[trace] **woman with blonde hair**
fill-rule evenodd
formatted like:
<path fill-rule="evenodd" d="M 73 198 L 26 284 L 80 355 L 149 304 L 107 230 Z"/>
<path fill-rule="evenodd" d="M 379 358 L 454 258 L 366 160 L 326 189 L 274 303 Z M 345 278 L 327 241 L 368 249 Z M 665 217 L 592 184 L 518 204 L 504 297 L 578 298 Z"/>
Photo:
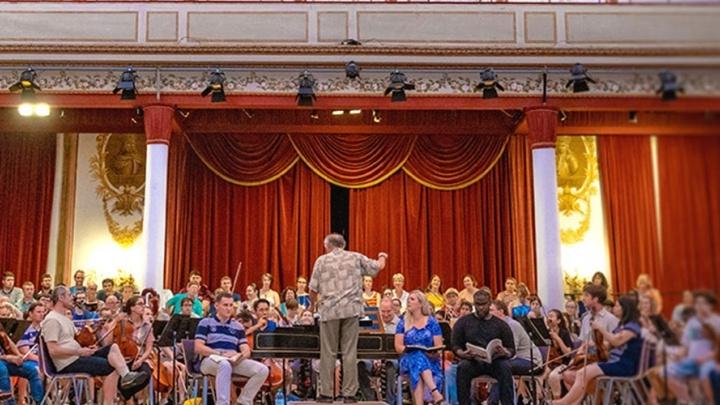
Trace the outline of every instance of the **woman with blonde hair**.
<path fill-rule="evenodd" d="M 271 288 L 273 280 L 273 276 L 269 273 L 264 273 L 261 277 L 261 287 L 259 291 L 259 298 L 267 300 L 269 302 L 271 307 L 279 308 L 281 302 L 279 293 Z"/>
<path fill-rule="evenodd" d="M 643 273 L 638 276 L 636 283 L 636 290 L 640 296 L 647 295 L 654 301 L 655 305 L 655 309 L 657 313 L 662 313 L 662 298 L 661 294 L 659 290 L 653 287 L 649 274 Z"/>
<path fill-rule="evenodd" d="M 425 349 L 441 346 L 443 342 L 441 329 L 438 322 L 432 315 L 432 307 L 423 293 L 419 290 L 415 290 L 408 294 L 407 309 L 405 314 L 397 324 L 395 338 L 395 348 L 397 352 L 402 354 L 399 361 L 401 373 L 409 376 L 412 390 L 414 405 L 422 405 L 428 390 L 435 405 L 444 404 L 441 385 L 442 377 L 440 358 L 437 351 L 430 351 Z"/>
<path fill-rule="evenodd" d="M 401 273 L 397 273 L 392 276 L 393 287 L 392 292 L 392 299 L 399 299 L 401 302 L 403 311 L 405 310 L 407 303 L 408 295 L 408 291 L 404 290 L 405 276 Z"/>
<path fill-rule="evenodd" d="M 442 291 L 442 282 L 440 277 L 435 273 L 431 278 L 425 294 L 428 301 L 432 306 L 434 310 L 439 310 L 443 307 L 444 303 L 444 297 Z"/>

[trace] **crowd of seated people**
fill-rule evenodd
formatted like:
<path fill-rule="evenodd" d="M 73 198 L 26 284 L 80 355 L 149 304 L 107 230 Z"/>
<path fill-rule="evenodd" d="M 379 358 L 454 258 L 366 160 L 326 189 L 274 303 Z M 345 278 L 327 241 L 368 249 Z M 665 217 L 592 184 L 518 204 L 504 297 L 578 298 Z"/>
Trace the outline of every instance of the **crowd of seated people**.
<path fill-rule="evenodd" d="M 668 320 L 662 316 L 662 297 L 646 275 L 639 276 L 637 288 L 624 294 L 612 294 L 603 273 L 596 274 L 578 297 L 567 297 L 563 308 L 546 308 L 526 284 L 509 276 L 502 291 L 494 293 L 469 274 L 462 279 L 462 289 L 444 286 L 440 275 L 433 275 L 425 289 L 407 290 L 404 274 L 396 273 L 389 288 L 374 289 L 372 277 L 364 277 L 362 297 L 368 310 L 375 309 L 383 333 L 394 334 L 398 359 L 357 361 L 361 398 L 396 403 L 398 374 L 403 375 L 410 390 L 405 396 L 414 403 L 468 405 L 472 403 L 511 404 L 519 397 L 535 396 L 559 404 L 576 404 L 592 393 L 586 388 L 598 377 L 626 377 L 638 374 L 644 345 L 652 345 L 653 360 L 643 377 L 651 396 L 643 400 L 652 403 L 667 397 L 683 402 L 720 400 L 720 322 L 714 293 L 703 291 L 685 292 Z M 100 281 L 101 289 L 79 269 L 73 276 L 72 285 L 54 284 L 51 275 L 44 275 L 37 290 L 32 282 L 23 282 L 18 289 L 13 273 L 4 273 L 0 290 L 0 318 L 27 320 L 30 326 L 14 340 L 0 336 L 0 402 L 11 404 L 41 403 L 47 378 L 41 373 L 39 344 L 44 344 L 55 369 L 60 373 L 85 373 L 98 377 L 96 403 L 145 403 L 151 394 L 147 388 L 158 365 L 176 379 L 172 384 L 180 401 L 190 398 L 186 382 L 188 369 L 180 347 L 154 351 L 153 322 L 179 315 L 198 319 L 194 348 L 199 358 L 196 370 L 215 377 L 216 404 L 252 404 L 261 389 L 279 390 L 273 379 L 284 373 L 278 360 L 253 357 L 253 334 L 316 323 L 315 307 L 308 290 L 308 279 L 300 276 L 293 285 L 276 288 L 271 274 L 262 274 L 258 284 L 250 284 L 234 292 L 231 277 L 223 277 L 215 290 L 204 284 L 200 272 L 192 272 L 184 288 L 176 293 L 116 284 L 111 278 Z M 284 372 L 287 392 L 301 400 L 313 396 L 319 362 L 299 357 Z M 546 347 L 541 351 L 526 329 L 538 320 L 548 328 Z M 474 348 L 485 347 L 498 338 L 500 343 L 486 360 L 480 360 Z M 78 332 L 89 329 L 96 340 L 90 346 L 79 343 Z M 531 389 L 519 377 L 533 375 L 537 386 Z M 245 377 L 244 383 L 236 388 L 231 382 L 233 374 Z M 125 352 L 125 337 L 136 345 L 132 353 Z M 442 328 L 450 329 L 450 336 L 443 337 Z"/>

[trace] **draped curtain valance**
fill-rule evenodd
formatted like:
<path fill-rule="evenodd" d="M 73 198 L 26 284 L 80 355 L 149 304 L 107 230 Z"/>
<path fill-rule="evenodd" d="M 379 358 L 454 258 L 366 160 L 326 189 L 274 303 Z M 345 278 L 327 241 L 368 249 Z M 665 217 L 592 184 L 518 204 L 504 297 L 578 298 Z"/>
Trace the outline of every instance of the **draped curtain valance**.
<path fill-rule="evenodd" d="M 347 188 L 366 188 L 379 184 L 401 169 L 418 183 L 430 188 L 442 190 L 453 190 L 465 188 L 475 183 L 491 170 L 504 152 L 509 136 L 451 135 L 344 135 L 340 136 L 307 134 L 248 134 L 230 133 L 215 135 L 186 134 L 189 144 L 202 162 L 214 173 L 230 183 L 245 186 L 257 186 L 274 181 L 291 169 L 301 159 L 317 175 L 329 182 Z"/>

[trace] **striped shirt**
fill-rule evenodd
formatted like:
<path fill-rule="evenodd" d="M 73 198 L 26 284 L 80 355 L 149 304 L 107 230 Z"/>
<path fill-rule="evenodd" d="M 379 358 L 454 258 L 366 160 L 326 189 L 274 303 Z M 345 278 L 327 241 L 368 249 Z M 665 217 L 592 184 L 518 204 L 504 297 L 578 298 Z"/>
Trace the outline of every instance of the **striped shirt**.
<path fill-rule="evenodd" d="M 215 316 L 202 319 L 198 325 L 197 330 L 195 335 L 195 339 L 203 341 L 209 348 L 220 351 L 238 351 L 241 344 L 248 344 L 243 326 L 237 321 L 232 318 L 225 322 L 222 322 Z"/>
<path fill-rule="evenodd" d="M 25 347 L 32 348 L 36 342 L 39 331 L 35 329 L 31 324 L 26 330 L 19 341 L 18 341 L 16 345 L 18 349 Z M 37 355 L 38 353 L 37 347 L 35 347 L 32 352 L 32 353 Z"/>

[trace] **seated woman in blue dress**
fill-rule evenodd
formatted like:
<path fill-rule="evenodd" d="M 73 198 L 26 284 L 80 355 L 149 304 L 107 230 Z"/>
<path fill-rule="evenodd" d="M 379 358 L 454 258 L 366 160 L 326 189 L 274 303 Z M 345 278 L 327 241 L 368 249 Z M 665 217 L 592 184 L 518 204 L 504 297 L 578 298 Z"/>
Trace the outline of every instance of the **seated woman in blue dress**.
<path fill-rule="evenodd" d="M 636 374 L 639 366 L 643 342 L 641 335 L 641 327 L 639 323 L 640 315 L 636 299 L 628 294 L 619 298 L 613 309 L 613 313 L 620 321 L 619 325 L 612 334 L 598 324 L 591 322 L 592 328 L 601 332 L 605 342 L 609 343 L 613 348 L 610 352 L 608 361 L 588 365 L 578 371 L 576 379 L 568 394 L 560 400 L 551 402 L 553 405 L 576 404 L 582 400 L 585 392 L 586 384 L 599 376 L 628 377 Z"/>
<path fill-rule="evenodd" d="M 409 294 L 407 302 L 406 313 L 400 320 L 396 328 L 395 341 L 395 348 L 398 353 L 402 353 L 399 362 L 401 373 L 409 376 L 413 395 L 413 401 L 415 405 L 423 405 L 426 390 L 431 393 L 434 404 L 439 405 L 444 404 L 444 399 L 441 393 L 442 375 L 439 352 L 430 352 L 420 349 L 413 349 L 407 346 L 420 346 L 428 348 L 443 345 L 441 327 L 432 315 L 432 308 L 422 291 L 416 290 Z"/>

